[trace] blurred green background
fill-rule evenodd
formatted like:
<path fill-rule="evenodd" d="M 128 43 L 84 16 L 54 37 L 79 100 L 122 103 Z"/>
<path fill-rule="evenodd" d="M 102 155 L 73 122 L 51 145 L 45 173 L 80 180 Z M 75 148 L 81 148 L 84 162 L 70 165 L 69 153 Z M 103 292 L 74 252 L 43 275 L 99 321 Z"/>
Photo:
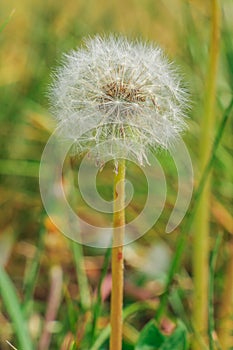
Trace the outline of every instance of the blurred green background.
<path fill-rule="evenodd" d="M 164 49 L 169 57 L 176 61 L 182 72 L 190 92 L 189 129 L 184 136 L 192 159 L 196 179 L 198 175 L 198 143 L 201 148 L 200 131 L 200 122 L 203 115 L 204 90 L 207 71 L 210 30 L 210 1 L 188 0 L 157 1 L 151 0 L 83 0 L 75 1 L 35 0 L 5 1 L 0 2 L 0 25 L 2 29 L 0 33 L 0 145 L 0 264 L 6 268 L 16 288 L 20 301 L 25 299 L 25 284 L 30 282 L 28 311 L 27 316 L 32 328 L 33 337 L 37 343 L 46 307 L 48 288 L 49 272 L 52 266 L 57 265 L 64 271 L 65 299 L 69 296 L 79 303 L 79 296 L 73 264 L 74 260 L 68 240 L 61 235 L 46 217 L 40 198 L 38 179 L 38 173 L 41 155 L 46 142 L 54 128 L 55 124 L 48 111 L 48 102 L 46 94 L 53 69 L 58 65 L 63 53 L 78 47 L 84 37 L 106 33 L 120 33 L 132 38 L 139 38 L 157 43 Z M 134 246 L 126 248 L 126 272 L 133 285 L 141 286 L 151 294 L 149 282 L 163 277 L 164 270 L 159 276 L 154 276 L 148 256 L 154 256 L 152 249 L 160 247 L 165 257 L 165 266 L 169 261 L 171 252 L 175 249 L 176 238 L 179 233 L 179 228 L 170 236 L 165 235 L 164 231 L 176 194 L 174 167 L 166 156 L 163 164 L 167 167 L 168 197 L 165 209 L 159 222 L 140 240 Z M 212 213 L 211 232 L 213 242 L 218 231 L 224 231 L 225 245 L 221 247 L 217 278 L 217 297 L 224 288 L 223 276 L 227 258 L 228 244 L 232 239 L 232 196 L 233 192 L 232 177 L 232 120 L 230 120 L 217 154 L 214 169 L 211 209 Z M 233 78 L 233 7 L 232 0 L 224 0 L 220 2 L 222 10 L 222 36 L 217 88 L 216 115 L 217 125 L 232 96 Z M 103 256 L 97 250 L 85 249 L 85 262 L 91 290 L 95 290 L 99 277 Z M 6 338 L 17 346 L 15 333 L 5 307 L 0 300 L 0 333 L 1 349 L 9 349 L 5 342 Z M 129 209 L 128 215 L 134 215 L 142 209 L 145 191 L 140 171 L 131 166 L 128 171 L 129 176 L 139 183 L 137 198 Z M 192 245 L 192 237 L 187 235 L 188 245 L 183 261 L 183 289 L 187 297 L 192 287 L 192 281 L 188 276 L 191 264 L 189 255 Z M 60 327 L 55 328 L 51 349 L 58 349 L 69 332 L 69 316 L 65 327 L 61 313 L 59 314 Z M 39 249 L 36 270 L 34 284 L 27 280 L 27 273 Z M 111 189 L 110 181 L 106 182 L 112 171 L 107 169 L 101 179 L 106 185 L 103 190 L 103 195 L 109 196 Z M 126 303 L 139 296 L 132 295 L 129 283 Z M 89 216 L 88 210 L 83 207 L 83 216 Z M 67 177 L 73 180 L 67 169 Z M 186 298 L 187 308 L 191 306 Z M 220 300 L 216 297 L 217 307 Z M 106 320 L 102 319 L 102 327 Z"/>

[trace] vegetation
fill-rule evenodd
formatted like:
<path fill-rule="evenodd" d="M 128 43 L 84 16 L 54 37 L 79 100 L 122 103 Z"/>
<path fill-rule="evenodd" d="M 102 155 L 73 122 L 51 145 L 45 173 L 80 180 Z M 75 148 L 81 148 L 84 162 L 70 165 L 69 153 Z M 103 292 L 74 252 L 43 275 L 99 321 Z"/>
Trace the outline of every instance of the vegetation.
<path fill-rule="evenodd" d="M 174 0 L 170 2 L 146 0 L 80 1 L 70 0 L 65 2 L 21 0 L 17 5 L 10 1 L 0 3 L 0 124 L 0 203 L 1 207 L 0 234 L 0 348 L 24 350 L 58 349 L 109 350 L 111 274 L 110 259 L 111 249 L 98 249 L 74 243 L 59 232 L 44 210 L 39 191 L 39 169 L 41 156 L 45 145 L 55 126 L 53 119 L 49 113 L 47 90 L 51 80 L 51 73 L 58 63 L 63 53 L 79 46 L 83 38 L 98 33 L 120 33 L 132 38 L 140 38 L 158 43 L 177 64 L 182 72 L 190 93 L 188 130 L 183 137 L 190 154 L 194 170 L 194 192 L 189 209 L 180 225 L 169 235 L 164 232 L 177 195 L 177 173 L 172 157 L 166 152 L 158 152 L 156 156 L 164 170 L 167 183 L 167 196 L 165 206 L 159 220 L 143 237 L 124 247 L 125 265 L 124 275 L 123 340 L 123 350 L 164 349 L 233 349 L 233 277 L 232 154 L 233 26 L 232 22 L 233 8 L 231 0 L 220 0 L 218 14 L 221 19 L 221 33 L 219 46 L 211 46 L 211 34 L 213 30 L 213 16 L 212 1 L 194 1 Z M 104 226 L 112 220 L 110 215 L 97 213 L 84 202 L 78 189 L 77 180 L 80 158 L 76 157 L 66 158 L 63 174 L 65 190 L 73 209 L 88 221 Z M 126 177 L 134 185 L 134 196 L 126 210 L 126 221 L 135 218 L 144 206 L 147 194 L 147 186 L 143 169 L 128 161 Z M 114 172 L 109 162 L 97 176 L 98 191 L 107 200 L 112 200 Z M 210 206 L 205 224 L 200 224 L 200 202 Z M 206 262 L 202 267 L 198 249 L 204 249 Z M 207 298 L 202 304 L 196 300 L 197 290 Z M 204 231 L 205 240 L 198 246 L 197 235 Z M 206 323 L 200 328 L 200 315 L 206 315 Z M 194 271 L 198 274 L 203 269 L 206 277 L 195 278 Z M 205 132 L 209 127 L 212 134 L 207 142 Z M 217 56 L 216 68 L 209 68 Z M 214 79 L 215 88 L 209 80 L 210 76 Z M 200 314 L 195 313 L 196 307 L 200 308 Z M 204 278 L 206 283 L 197 285 Z M 204 194 L 208 184 L 208 195 Z"/>

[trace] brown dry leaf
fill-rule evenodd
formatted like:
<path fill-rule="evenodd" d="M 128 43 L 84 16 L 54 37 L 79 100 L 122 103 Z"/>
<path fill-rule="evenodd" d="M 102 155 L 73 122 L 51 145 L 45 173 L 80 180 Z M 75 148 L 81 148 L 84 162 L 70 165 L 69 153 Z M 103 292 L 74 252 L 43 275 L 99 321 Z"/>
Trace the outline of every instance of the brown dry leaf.
<path fill-rule="evenodd" d="M 67 333 L 62 343 L 60 350 L 66 350 L 71 348 L 72 344 L 74 344 L 75 341 L 74 338 L 73 334 L 70 332 L 68 333 Z"/>

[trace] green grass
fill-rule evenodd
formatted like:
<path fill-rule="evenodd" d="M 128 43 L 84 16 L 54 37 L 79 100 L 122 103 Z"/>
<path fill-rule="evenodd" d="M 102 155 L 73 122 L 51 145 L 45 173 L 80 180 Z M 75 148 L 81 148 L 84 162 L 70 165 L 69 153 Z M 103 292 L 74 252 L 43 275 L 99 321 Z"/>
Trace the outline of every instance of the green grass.
<path fill-rule="evenodd" d="M 63 53 L 78 46 L 83 37 L 97 33 L 114 32 L 157 42 L 180 67 L 190 92 L 189 119 L 189 129 L 184 136 L 193 163 L 195 191 L 187 214 L 175 232 L 169 235 L 164 233 L 176 196 L 176 171 L 170 156 L 162 153 L 157 155 L 165 172 L 168 186 L 167 201 L 160 219 L 148 233 L 126 249 L 124 308 L 123 314 L 125 322 L 123 350 L 133 350 L 143 329 L 155 317 L 166 324 L 183 322 L 186 326 L 189 340 L 200 335 L 194 333 L 191 315 L 193 287 L 192 261 L 195 212 L 208 176 L 212 170 L 210 237 L 210 278 L 208 307 L 210 350 L 216 346 L 213 333 L 218 331 L 223 300 L 224 281 L 230 278 L 226 275 L 228 260 L 228 245 L 233 233 L 230 229 L 232 221 L 232 149 L 233 27 L 232 22 L 233 10 L 230 0 L 221 1 L 222 17 L 220 62 L 217 82 L 216 121 L 210 158 L 201 177 L 199 177 L 199 154 L 197 145 L 201 143 L 201 117 L 203 113 L 205 80 L 207 71 L 210 25 L 209 7 L 207 2 L 175 0 L 171 2 L 146 0 L 140 1 L 93 1 L 70 1 L 62 3 L 52 0 L 45 3 L 38 0 L 32 3 L 22 0 L 15 9 L 14 15 L 9 16 L 13 9 L 11 2 L 1 2 L 0 7 L 0 201 L 1 212 L 0 223 L 0 252 L 10 249 L 0 269 L 0 349 L 5 350 L 9 349 L 8 341 L 19 350 L 37 349 L 48 306 L 48 294 L 50 290 L 50 272 L 54 265 L 59 265 L 63 272 L 62 299 L 55 322 L 51 324 L 51 341 L 49 349 L 107 350 L 110 331 L 109 324 L 109 276 L 109 251 L 77 246 L 64 237 L 48 219 L 41 202 L 38 181 L 38 172 L 41 154 L 48 138 L 55 125 L 49 113 L 46 92 L 51 79 L 51 73 L 58 64 Z M 81 200 L 76 187 L 77 175 L 80 159 L 74 158 L 72 169 L 67 161 L 64 168 L 64 180 L 74 209 L 81 203 L 78 209 L 87 220 L 105 223 L 112 219 L 107 215 L 103 216 L 88 209 Z M 146 183 L 141 170 L 130 162 L 127 167 L 127 178 L 131 179 L 136 191 L 134 199 L 126 211 L 126 218 L 133 218 L 142 210 L 147 192 Z M 97 178 L 98 190 L 108 200 L 112 191 L 111 182 L 113 175 L 109 164 Z M 167 248 L 158 259 L 157 266 L 152 266 L 153 249 L 162 241 Z M 13 232 L 14 239 L 6 247 L 5 232 Z M 154 272 L 163 258 L 169 267 Z M 223 233 L 221 242 L 216 242 L 219 232 Z M 205 344 L 201 343 L 200 348 L 206 349 Z"/>
<path fill-rule="evenodd" d="M 27 323 L 25 318 L 21 307 L 19 298 L 15 289 L 15 288 L 8 275 L 4 270 L 5 269 L 0 268 L 0 291 L 4 304 L 13 323 L 16 335 L 17 335 L 19 347 L 26 350 L 32 350 L 33 346 L 31 338 L 28 330 Z M 5 339 L 6 342 L 9 339 Z"/>

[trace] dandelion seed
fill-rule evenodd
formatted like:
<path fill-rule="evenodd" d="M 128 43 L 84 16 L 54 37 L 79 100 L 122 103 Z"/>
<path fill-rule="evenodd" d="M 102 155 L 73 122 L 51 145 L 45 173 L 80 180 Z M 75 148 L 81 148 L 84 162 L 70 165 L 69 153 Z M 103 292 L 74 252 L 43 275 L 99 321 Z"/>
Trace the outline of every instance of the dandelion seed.
<path fill-rule="evenodd" d="M 172 144 L 176 137 L 185 127 L 185 116 L 186 94 L 180 83 L 180 79 L 173 65 L 165 57 L 161 49 L 151 44 L 145 44 L 139 41 L 131 42 L 123 37 L 103 37 L 97 36 L 91 39 L 86 40 L 85 46 L 64 56 L 63 63 L 56 73 L 50 91 L 50 97 L 53 113 L 57 119 L 60 133 L 65 139 L 73 140 L 76 152 L 90 151 L 95 152 L 94 156 L 102 163 L 110 155 L 115 160 L 120 157 L 129 157 L 143 165 L 147 161 L 147 148 L 161 148 L 166 149 Z"/>

